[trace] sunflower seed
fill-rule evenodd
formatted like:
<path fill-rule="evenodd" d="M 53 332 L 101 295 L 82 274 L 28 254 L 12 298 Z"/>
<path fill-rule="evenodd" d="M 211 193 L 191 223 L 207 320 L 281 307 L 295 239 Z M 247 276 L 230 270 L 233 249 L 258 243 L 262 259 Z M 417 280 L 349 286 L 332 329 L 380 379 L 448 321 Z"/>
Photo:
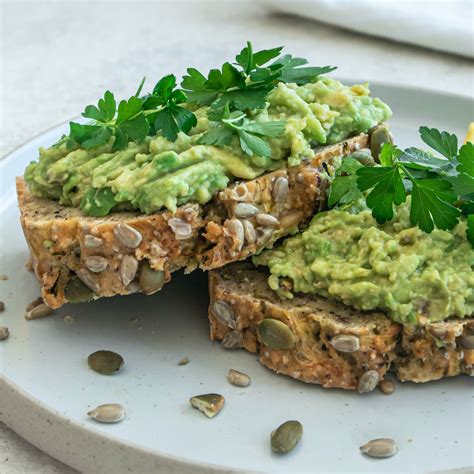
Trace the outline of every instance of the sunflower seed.
<path fill-rule="evenodd" d="M 0 312 L 3 312 L 5 310 L 5 306 L 4 302 L 1 302 L 0 300 Z"/>
<path fill-rule="evenodd" d="M 134 256 L 130 255 L 124 255 L 121 262 L 120 267 L 120 275 L 123 283 L 126 288 L 131 282 L 132 282 L 136 275 L 138 268 L 138 260 Z"/>
<path fill-rule="evenodd" d="M 281 227 L 287 229 L 298 225 L 303 219 L 303 213 L 300 211 L 290 211 L 280 217 L 280 221 Z"/>
<path fill-rule="evenodd" d="M 264 226 L 271 227 L 276 227 L 280 225 L 280 223 L 278 219 L 274 216 L 270 214 L 267 214 L 261 213 L 256 216 L 257 223 Z"/>
<path fill-rule="evenodd" d="M 102 423 L 116 423 L 122 421 L 125 417 L 125 411 L 123 406 L 119 404 L 104 404 L 98 406 L 93 410 L 86 414 L 91 417 L 95 420 Z"/>
<path fill-rule="evenodd" d="M 220 300 L 216 300 L 211 306 L 211 311 L 218 321 L 232 329 L 236 329 L 237 326 L 235 313 L 232 307 L 226 301 Z"/>
<path fill-rule="evenodd" d="M 100 247 L 104 243 L 103 239 L 100 238 L 92 235 L 91 234 L 87 234 L 84 239 L 85 248 L 86 247 L 91 248 L 95 248 Z"/>
<path fill-rule="evenodd" d="M 244 234 L 245 240 L 248 244 L 252 244 L 255 243 L 256 239 L 256 232 L 254 227 L 250 221 L 246 220 L 242 220 L 242 224 L 244 229 Z"/>
<path fill-rule="evenodd" d="M 91 290 L 96 294 L 100 292 L 100 287 L 98 283 L 95 279 L 87 270 L 83 269 L 80 269 L 76 271 L 77 275 L 84 284 Z"/>
<path fill-rule="evenodd" d="M 211 393 L 192 397 L 190 400 L 191 405 L 203 413 L 208 417 L 211 418 L 218 414 L 222 409 L 224 405 L 225 401 L 224 397 L 219 394 Z"/>
<path fill-rule="evenodd" d="M 289 191 L 289 185 L 288 180 L 285 176 L 281 176 L 277 178 L 276 179 L 274 183 L 272 192 L 272 196 L 275 202 L 280 202 L 284 201 Z"/>
<path fill-rule="evenodd" d="M 192 235 L 192 225 L 179 218 L 173 218 L 168 219 L 168 224 L 174 233 L 177 240 L 184 240 L 189 239 Z"/>
<path fill-rule="evenodd" d="M 341 352 L 350 353 L 358 351 L 360 347 L 359 340 L 357 336 L 351 335 L 337 335 L 329 342 L 337 351 Z"/>
<path fill-rule="evenodd" d="M 93 353 L 88 356 L 88 364 L 91 369 L 98 373 L 105 375 L 109 375 L 113 374 L 121 369 L 124 365 L 124 361 L 121 355 L 117 353 L 111 351 L 105 350 L 100 350 Z"/>
<path fill-rule="evenodd" d="M 36 299 L 29 303 L 27 307 L 26 308 L 26 312 L 28 312 L 32 310 L 35 307 L 43 303 L 44 303 L 43 298 L 41 297 L 37 297 Z"/>
<path fill-rule="evenodd" d="M 88 269 L 94 273 L 99 273 L 103 271 L 107 268 L 108 264 L 108 262 L 106 258 L 99 256 L 90 256 L 85 259 L 85 264 Z"/>
<path fill-rule="evenodd" d="M 241 250 L 244 242 L 244 228 L 242 222 L 238 219 L 232 219 L 225 222 L 224 226 L 231 234 L 235 243 L 236 250 L 239 251 Z"/>
<path fill-rule="evenodd" d="M 398 448 L 394 440 L 389 438 L 380 438 L 378 439 L 374 439 L 360 447 L 361 451 L 368 456 L 378 458 L 387 458 L 397 454 Z"/>
<path fill-rule="evenodd" d="M 189 357 L 183 357 L 178 363 L 179 366 L 183 366 L 188 364 L 190 361 Z"/>
<path fill-rule="evenodd" d="M 282 454 L 288 453 L 293 450 L 301 438 L 303 433 L 303 425 L 298 421 L 292 420 L 284 423 L 271 433 L 271 447 L 273 451 Z"/>
<path fill-rule="evenodd" d="M 8 338 L 9 336 L 9 330 L 8 328 L 4 326 L 0 326 L 0 340 L 4 340 Z"/>
<path fill-rule="evenodd" d="M 222 340 L 222 347 L 229 350 L 241 348 L 243 339 L 243 335 L 240 331 L 236 330 L 232 330 L 232 331 L 227 332 L 223 339 Z"/>
<path fill-rule="evenodd" d="M 140 232 L 133 227 L 127 224 L 120 223 L 115 226 L 114 231 L 115 235 L 120 242 L 125 246 L 133 249 L 139 246 L 142 240 L 142 236 Z"/>
<path fill-rule="evenodd" d="M 440 339 L 444 339 L 445 338 L 447 334 L 447 330 L 446 328 L 433 325 L 432 324 L 429 328 L 429 332 L 436 338 Z"/>
<path fill-rule="evenodd" d="M 463 348 L 463 349 L 470 350 L 474 349 L 474 334 L 470 334 L 472 335 L 463 335 L 456 339 L 459 345 L 459 346 Z"/>
<path fill-rule="evenodd" d="M 395 388 L 394 382 L 390 379 L 385 379 L 380 381 L 379 386 L 380 391 L 385 394 L 391 394 L 394 392 Z"/>
<path fill-rule="evenodd" d="M 65 297 L 69 303 L 78 303 L 89 302 L 94 298 L 94 294 L 77 276 L 73 276 L 68 282 L 65 287 L 64 291 Z"/>
<path fill-rule="evenodd" d="M 243 202 L 238 202 L 234 207 L 234 214 L 238 217 L 242 218 L 246 218 L 254 216 L 259 212 L 258 208 L 251 204 L 250 204 Z"/>
<path fill-rule="evenodd" d="M 164 272 L 160 270 L 156 270 L 152 269 L 148 261 L 144 260 L 141 265 L 138 282 L 139 286 L 141 292 L 147 295 L 150 295 L 160 290 L 164 283 L 165 277 Z"/>
<path fill-rule="evenodd" d="M 236 386 L 243 387 L 247 387 L 250 383 L 251 379 L 250 378 L 247 374 L 237 371 L 233 369 L 230 369 L 228 375 L 228 379 L 231 384 Z"/>
<path fill-rule="evenodd" d="M 41 318 L 47 316 L 53 312 L 53 310 L 45 304 L 43 303 L 37 306 L 36 306 L 25 314 L 25 318 L 29 320 Z"/>
<path fill-rule="evenodd" d="M 359 393 L 365 393 L 373 391 L 377 385 L 379 381 L 379 375 L 377 371 L 373 370 L 368 370 L 360 377 L 358 385 L 358 389 L 357 389 Z"/>
<path fill-rule="evenodd" d="M 286 324 L 279 320 L 270 318 L 267 318 L 262 320 L 257 329 L 258 336 L 261 343 L 272 349 L 289 350 L 295 346 L 295 337 L 293 333 Z"/>

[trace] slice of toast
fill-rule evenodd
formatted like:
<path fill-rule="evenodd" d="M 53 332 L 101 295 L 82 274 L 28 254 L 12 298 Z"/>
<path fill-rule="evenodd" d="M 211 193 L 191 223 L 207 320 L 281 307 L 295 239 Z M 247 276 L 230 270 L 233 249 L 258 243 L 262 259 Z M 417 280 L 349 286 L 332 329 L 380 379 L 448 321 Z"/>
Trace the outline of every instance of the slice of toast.
<path fill-rule="evenodd" d="M 260 362 L 272 370 L 306 382 L 352 390 L 367 391 L 373 388 L 392 369 L 401 381 L 425 382 L 463 373 L 474 375 L 474 349 L 463 348 L 463 336 L 474 333 L 474 319 L 452 319 L 418 328 L 397 324 L 380 312 L 362 312 L 318 296 L 297 296 L 291 300 L 281 300 L 268 286 L 266 273 L 247 263 L 236 263 L 209 273 L 210 302 L 209 313 L 211 339 L 221 340 L 224 347 L 230 349 L 241 347 L 251 352 L 258 352 Z M 263 319 L 268 319 L 265 326 L 259 326 Z"/>
<path fill-rule="evenodd" d="M 141 291 L 149 293 L 157 289 L 160 283 L 170 281 L 172 271 L 184 268 L 189 272 L 198 267 L 204 270 L 220 267 L 234 261 L 241 260 L 271 246 L 277 239 L 295 232 L 310 219 L 313 214 L 324 207 L 328 180 L 340 158 L 368 145 L 368 134 L 362 134 L 337 144 L 317 149 L 313 158 L 297 166 L 268 173 L 250 181 L 236 182 L 218 194 L 207 205 L 187 204 L 179 207 L 174 215 L 168 210 L 149 215 L 132 212 L 116 212 L 102 218 L 85 216 L 80 209 L 62 206 L 54 201 L 31 196 L 22 177 L 17 179 L 17 192 L 23 230 L 30 250 L 32 266 L 42 285 L 42 295 L 47 305 L 56 308 L 69 301 L 68 283 L 75 281 L 77 287 L 77 276 L 93 293 L 92 297 L 123 295 Z M 146 284 L 150 269 L 159 273 L 154 275 L 155 286 L 151 290 Z"/>

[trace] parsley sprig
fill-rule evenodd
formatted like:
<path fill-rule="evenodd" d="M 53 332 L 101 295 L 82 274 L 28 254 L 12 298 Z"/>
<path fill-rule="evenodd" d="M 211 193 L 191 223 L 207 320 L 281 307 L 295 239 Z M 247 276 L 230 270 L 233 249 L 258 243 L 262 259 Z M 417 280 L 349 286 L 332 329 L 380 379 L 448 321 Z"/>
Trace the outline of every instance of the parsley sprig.
<path fill-rule="evenodd" d="M 379 158 L 381 166 L 364 166 L 352 157 L 346 158 L 337 172 L 331 186 L 328 202 L 329 207 L 345 204 L 366 195 L 366 202 L 377 222 L 381 225 L 394 217 L 394 208 L 406 201 L 406 195 L 411 194 L 410 221 L 429 234 L 435 227 L 446 230 L 454 228 L 462 214 L 466 216 L 468 225 L 467 234 L 468 239 L 474 247 L 474 145 L 469 142 L 458 148 L 458 141 L 455 135 L 432 128 L 420 127 L 420 138 L 441 156 L 413 147 L 402 150 L 389 143 L 383 145 Z"/>

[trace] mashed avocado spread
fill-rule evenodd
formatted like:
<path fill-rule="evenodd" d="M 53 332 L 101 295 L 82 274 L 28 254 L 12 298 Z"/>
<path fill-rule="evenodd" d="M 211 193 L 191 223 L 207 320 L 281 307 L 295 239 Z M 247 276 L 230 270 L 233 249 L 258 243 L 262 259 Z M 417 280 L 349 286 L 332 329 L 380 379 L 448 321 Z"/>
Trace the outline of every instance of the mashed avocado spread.
<path fill-rule="evenodd" d="M 466 220 L 462 218 L 455 228 L 449 231 L 435 229 L 429 234 L 410 223 L 409 211 L 410 197 L 406 197 L 408 202 L 399 207 L 393 220 L 382 225 L 378 225 L 370 211 L 361 202 L 316 215 L 306 231 L 285 241 L 279 248 L 267 251 L 254 258 L 254 263 L 268 266 L 270 271 L 269 286 L 284 298 L 292 298 L 294 292 L 311 293 L 335 299 L 361 310 L 382 310 L 397 322 L 408 324 L 419 324 L 424 321 L 435 322 L 452 316 L 461 318 L 473 316 L 474 310 L 474 251 L 466 236 Z"/>
<path fill-rule="evenodd" d="M 113 151 L 114 135 L 102 146 L 86 149 L 76 144 L 72 147 L 64 141 L 46 149 L 41 147 L 39 160 L 31 163 L 25 171 L 25 178 L 34 196 L 56 199 L 66 206 L 80 206 L 86 214 L 105 215 L 114 209 L 138 209 L 145 213 L 152 213 L 165 207 L 174 211 L 177 206 L 189 202 L 206 203 L 216 191 L 224 189 L 233 178 L 253 179 L 265 172 L 287 166 L 293 166 L 312 156 L 312 146 L 338 142 L 353 134 L 364 132 L 391 116 L 390 108 L 377 98 L 372 98 L 367 85 L 346 86 L 334 79 L 317 77 L 314 81 L 301 85 L 281 82 L 268 93 L 265 108 L 245 111 L 254 122 L 265 123 L 278 120 L 286 122 L 281 136 L 267 138 L 271 153 L 267 156 L 250 155 L 244 152 L 236 135 L 224 146 L 199 144 L 202 135 L 218 125 L 207 117 L 209 107 L 186 105 L 196 115 L 197 123 L 187 134 L 180 131 L 176 140 L 171 142 L 159 132 L 138 143 L 131 141 L 121 150 Z"/>

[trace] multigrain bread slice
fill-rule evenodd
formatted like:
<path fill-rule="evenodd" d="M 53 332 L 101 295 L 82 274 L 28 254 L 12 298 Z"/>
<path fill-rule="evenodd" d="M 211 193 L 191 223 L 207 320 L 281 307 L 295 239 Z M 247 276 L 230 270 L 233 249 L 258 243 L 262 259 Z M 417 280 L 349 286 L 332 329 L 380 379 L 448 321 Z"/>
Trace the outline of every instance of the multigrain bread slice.
<path fill-rule="evenodd" d="M 391 369 L 401 381 L 425 382 L 463 373 L 474 375 L 474 352 L 471 341 L 466 344 L 468 334 L 474 333 L 474 319 L 455 319 L 415 328 L 398 324 L 379 312 L 362 312 L 318 296 L 297 296 L 291 300 L 281 300 L 267 285 L 267 274 L 247 263 L 236 263 L 209 273 L 210 304 L 209 313 L 211 339 L 220 340 L 225 348 L 234 349 L 241 347 L 252 353 L 258 352 L 260 362 L 274 371 L 306 382 L 352 390 L 370 391 Z M 271 321 L 265 326 L 260 326 L 263 319 Z"/>
<path fill-rule="evenodd" d="M 17 178 L 17 192 L 23 230 L 30 250 L 32 266 L 42 285 L 42 295 L 47 305 L 54 309 L 70 301 L 68 287 L 77 290 L 77 276 L 93 293 L 93 297 L 124 295 L 140 291 L 151 292 L 141 284 L 141 273 L 152 270 L 160 272 L 154 282 L 164 283 L 170 280 L 172 272 L 182 268 L 189 272 L 198 267 L 204 270 L 220 267 L 237 260 L 242 260 L 272 245 L 277 239 L 295 232 L 316 212 L 324 207 L 329 179 L 341 157 L 368 146 L 370 138 L 365 133 L 337 144 L 316 149 L 314 157 L 297 166 L 268 173 L 252 181 L 236 182 L 218 194 L 207 205 L 189 204 L 181 206 L 173 215 L 169 210 L 150 215 L 133 212 L 117 212 L 102 218 L 84 216 L 80 209 L 61 206 L 57 202 L 32 196 L 22 178 Z"/>

